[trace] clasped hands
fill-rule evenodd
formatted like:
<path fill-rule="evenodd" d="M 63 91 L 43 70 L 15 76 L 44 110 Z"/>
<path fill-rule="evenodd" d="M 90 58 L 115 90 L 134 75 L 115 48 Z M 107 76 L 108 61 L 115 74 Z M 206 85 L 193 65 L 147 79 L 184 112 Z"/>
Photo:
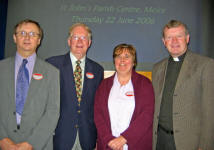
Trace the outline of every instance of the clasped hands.
<path fill-rule="evenodd" d="M 108 146 L 113 150 L 123 150 L 123 146 L 127 143 L 127 141 L 123 136 L 119 136 L 119 137 L 112 139 L 114 140 L 109 141 Z"/>
<path fill-rule="evenodd" d="M 5 139 L 0 140 L 0 148 L 3 150 L 33 150 L 32 144 L 31 146 L 28 142 L 24 142 L 18 143 L 17 144 L 12 141 L 12 140 L 8 138 L 3 138 Z"/>

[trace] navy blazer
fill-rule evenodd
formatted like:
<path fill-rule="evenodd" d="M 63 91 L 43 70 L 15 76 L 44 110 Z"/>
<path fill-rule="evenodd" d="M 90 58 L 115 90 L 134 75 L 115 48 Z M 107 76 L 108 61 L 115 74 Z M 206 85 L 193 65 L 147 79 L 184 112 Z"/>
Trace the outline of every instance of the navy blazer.
<path fill-rule="evenodd" d="M 86 57 L 86 60 L 84 76 L 84 82 L 81 101 L 80 106 L 78 106 L 78 102 L 76 92 L 74 77 L 73 73 L 73 69 L 70 57 L 70 52 L 64 55 L 52 57 L 46 60 L 60 70 L 60 81 L 61 101 L 60 116 L 59 121 L 57 127 L 55 131 L 54 142 L 54 150 L 71 150 L 74 144 L 78 129 L 79 135 L 80 144 L 83 150 L 91 150 L 95 148 L 97 135 L 96 129 L 94 121 L 94 112 L 93 108 L 96 89 L 97 89 L 104 76 L 104 71 L 103 67 L 98 64 L 90 59 Z M 93 75 L 89 77 L 89 73 Z"/>

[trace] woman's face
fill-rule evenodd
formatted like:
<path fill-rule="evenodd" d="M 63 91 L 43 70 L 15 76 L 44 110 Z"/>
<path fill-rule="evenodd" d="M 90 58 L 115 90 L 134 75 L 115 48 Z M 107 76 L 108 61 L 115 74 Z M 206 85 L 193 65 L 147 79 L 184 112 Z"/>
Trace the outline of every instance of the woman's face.
<path fill-rule="evenodd" d="M 132 72 L 132 69 L 134 65 L 133 57 L 129 52 L 128 50 L 123 50 L 121 54 L 115 57 L 114 61 L 116 70 L 118 74 L 128 74 Z"/>

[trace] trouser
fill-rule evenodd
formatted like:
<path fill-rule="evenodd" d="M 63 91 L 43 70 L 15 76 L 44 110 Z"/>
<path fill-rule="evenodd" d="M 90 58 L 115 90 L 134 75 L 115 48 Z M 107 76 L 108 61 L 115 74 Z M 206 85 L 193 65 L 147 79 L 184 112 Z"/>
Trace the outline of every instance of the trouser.
<path fill-rule="evenodd" d="M 81 146 L 80 145 L 79 136 L 79 132 L 77 130 L 77 134 L 74 145 L 73 146 L 72 150 L 82 150 Z"/>

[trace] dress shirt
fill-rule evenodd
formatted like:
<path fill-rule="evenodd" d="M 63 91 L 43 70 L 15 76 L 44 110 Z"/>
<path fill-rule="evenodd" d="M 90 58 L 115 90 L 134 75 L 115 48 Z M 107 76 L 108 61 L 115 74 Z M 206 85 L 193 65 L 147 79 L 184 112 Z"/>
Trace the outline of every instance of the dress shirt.
<path fill-rule="evenodd" d="M 119 137 L 129 126 L 135 107 L 135 100 L 133 86 L 130 78 L 129 82 L 125 85 L 121 86 L 121 85 L 118 80 L 117 73 L 114 78 L 113 86 L 112 86 L 109 97 L 108 102 L 108 106 L 110 117 L 111 127 L 112 135 L 116 137 Z M 128 147 L 126 143 L 123 148 L 123 150 L 128 150 Z"/>
<path fill-rule="evenodd" d="M 23 59 L 27 59 L 28 61 L 27 65 L 26 63 L 26 68 L 28 69 L 29 75 L 29 85 L 31 80 L 32 75 L 35 62 L 36 58 L 36 53 L 35 53 L 27 58 L 23 58 L 18 52 L 16 52 L 15 61 L 15 96 L 16 94 L 16 82 L 19 69 L 22 63 Z M 16 114 L 17 124 L 20 124 L 21 122 L 21 117 L 17 112 Z"/>
<path fill-rule="evenodd" d="M 81 61 L 80 65 L 82 72 L 82 84 L 81 82 L 82 86 L 81 91 L 83 90 L 84 76 L 85 66 L 85 62 L 86 56 L 85 56 L 81 59 L 79 60 Z M 77 131 L 77 136 L 75 140 L 74 146 L 73 146 L 72 150 L 77 150 L 75 149 L 82 150 L 80 143 L 79 136 L 79 131 Z M 78 60 L 72 53 L 71 51 L 70 53 L 70 57 L 73 69 L 73 73 L 75 72 L 76 66 L 77 65 L 76 62 Z"/>

